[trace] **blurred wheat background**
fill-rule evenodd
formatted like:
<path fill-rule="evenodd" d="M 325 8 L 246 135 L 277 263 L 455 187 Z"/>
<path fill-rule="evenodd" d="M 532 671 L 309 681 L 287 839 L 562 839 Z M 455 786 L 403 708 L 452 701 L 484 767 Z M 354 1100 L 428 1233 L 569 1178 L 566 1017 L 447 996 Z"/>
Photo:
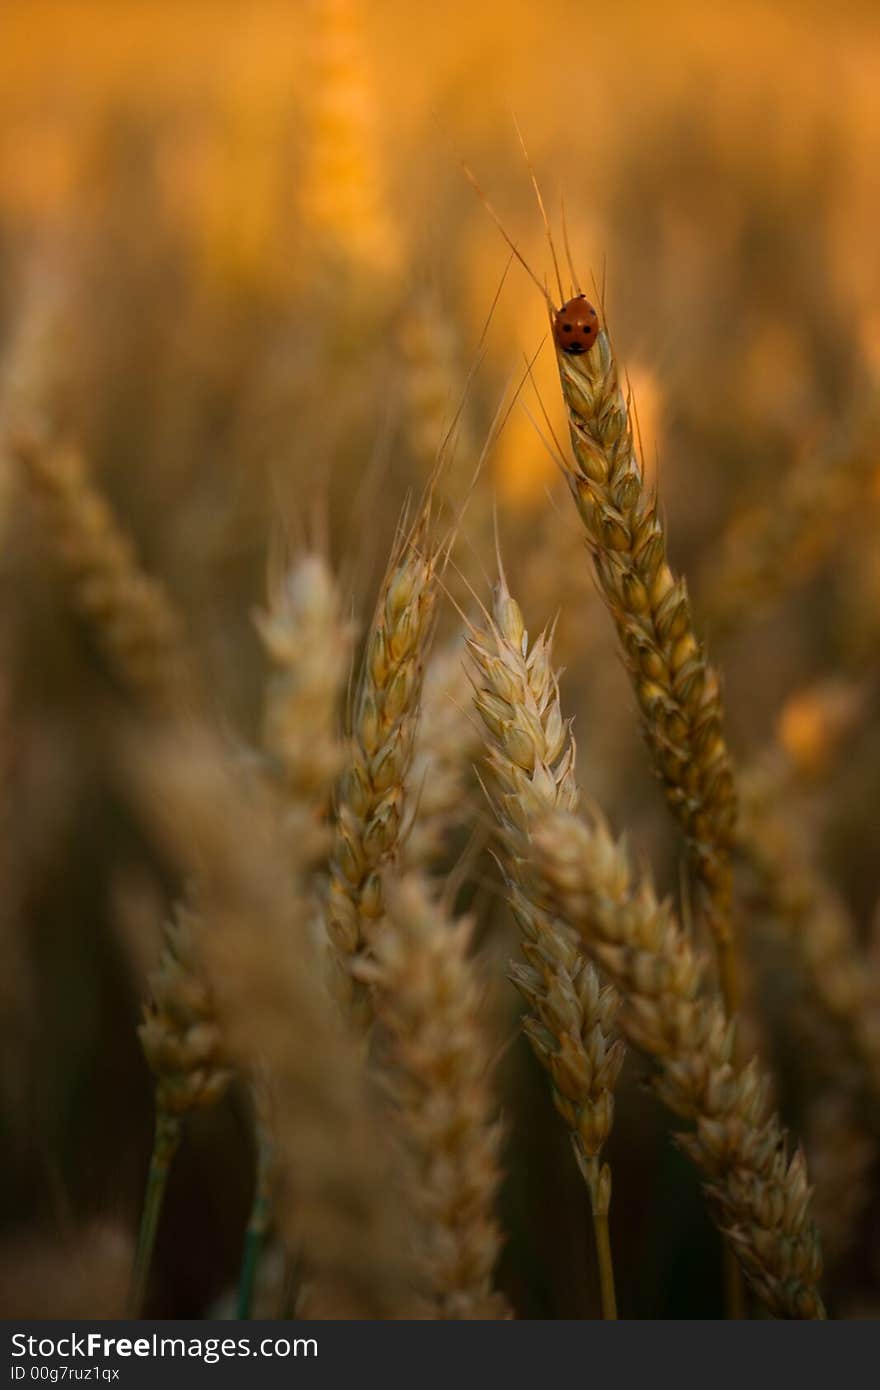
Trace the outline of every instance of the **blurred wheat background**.
<path fill-rule="evenodd" d="M 587 1319 L 600 1311 L 589 1196 L 540 1066 L 519 1028 L 520 997 L 506 979 L 518 941 L 493 849 L 493 813 L 474 775 L 483 739 L 457 655 L 462 609 L 480 629 L 497 573 L 495 526 L 508 581 L 533 635 L 554 619 L 562 708 L 577 734 L 577 780 L 700 936 L 682 843 L 652 776 L 625 667 L 554 452 L 568 434 L 544 299 L 503 242 L 459 166 L 465 158 L 539 280 L 553 271 L 515 125 L 519 123 L 562 246 L 561 198 L 573 258 L 589 297 L 601 305 L 630 394 L 647 484 L 657 484 L 673 569 L 686 575 L 697 627 L 721 676 L 740 807 L 733 916 L 746 979 L 740 1047 L 760 1052 L 783 1123 L 805 1148 L 832 1316 L 875 1317 L 880 1306 L 880 937 L 878 859 L 880 615 L 880 22 L 873 3 L 531 3 L 411 5 L 398 0 L 5 0 L 0 17 L 0 763 L 1 1309 L 9 1316 L 121 1316 L 125 1308 L 154 1124 L 154 1084 L 137 1033 L 166 922 L 185 879 L 238 833 L 203 824 L 186 766 L 202 722 L 246 770 L 263 744 L 282 761 L 296 731 L 271 725 L 271 672 L 290 662 L 283 629 L 271 625 L 281 576 L 307 550 L 321 556 L 339 582 L 328 684 L 345 709 L 405 505 L 411 522 L 440 455 L 426 564 L 455 529 L 455 546 L 422 622 L 433 631 L 410 785 L 411 834 L 389 863 L 430 869 L 445 906 L 475 917 L 436 987 L 438 1017 L 469 1039 L 480 1027 L 494 1077 L 409 1075 L 429 996 L 405 999 L 407 941 L 430 977 L 434 904 L 409 882 L 387 886 L 399 933 L 341 993 L 370 992 L 394 1057 L 385 1080 L 418 1148 L 431 1128 L 431 1085 L 478 1092 L 488 1135 L 473 1183 L 496 1209 L 473 1260 L 496 1266 L 490 1316 Z M 223 1074 L 186 1123 L 163 1208 L 145 1307 L 161 1318 L 233 1312 L 262 1134 L 299 1155 L 286 1199 L 309 1204 L 311 1164 L 344 1132 L 358 1150 L 385 1099 L 330 1104 L 306 1153 L 298 1116 L 272 1117 L 306 1081 L 288 1056 L 255 1125 L 250 1086 Z M 636 1053 L 624 1062 L 606 1155 L 614 1176 L 611 1224 L 619 1313 L 627 1317 L 722 1317 L 725 1297 L 721 1242 Z M 307 1310 L 291 1226 L 311 1251 L 339 1235 L 332 1221 L 277 1215 L 271 1176 L 255 1307 Z M 207 904 L 265 904 L 265 950 L 278 899 L 258 877 L 263 807 L 240 833 L 255 839 L 249 870 L 208 881 Z M 178 664 L 193 718 L 185 750 L 158 739 Z M 322 825 L 306 866 L 321 902 L 342 880 Z M 221 923 L 207 959 L 216 979 L 239 968 Z M 273 1046 L 230 1013 L 234 1052 Z M 325 1082 L 355 1092 L 356 1043 Z M 219 818 L 238 796 L 206 781 Z M 305 1001 L 289 1043 L 308 1047 Z M 324 782 L 349 756 L 331 747 Z M 291 972 L 291 1011 L 306 988 Z"/>

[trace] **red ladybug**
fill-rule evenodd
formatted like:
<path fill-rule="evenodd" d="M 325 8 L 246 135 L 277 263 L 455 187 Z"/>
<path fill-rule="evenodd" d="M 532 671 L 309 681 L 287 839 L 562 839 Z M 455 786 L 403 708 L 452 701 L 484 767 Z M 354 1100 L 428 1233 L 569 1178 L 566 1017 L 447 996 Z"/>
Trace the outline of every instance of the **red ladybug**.
<path fill-rule="evenodd" d="M 599 332 L 599 327 L 597 311 L 589 302 L 583 294 L 566 302 L 555 314 L 554 325 L 554 335 L 557 346 L 568 355 L 579 355 L 585 353 L 591 348 Z"/>

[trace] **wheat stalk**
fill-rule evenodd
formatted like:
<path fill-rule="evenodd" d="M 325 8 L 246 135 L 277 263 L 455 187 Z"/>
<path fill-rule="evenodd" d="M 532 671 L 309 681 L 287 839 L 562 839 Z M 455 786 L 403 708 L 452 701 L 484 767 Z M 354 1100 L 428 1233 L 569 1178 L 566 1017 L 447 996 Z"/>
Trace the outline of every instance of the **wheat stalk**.
<path fill-rule="evenodd" d="M 768 1113 L 768 1082 L 753 1061 L 742 1067 L 734 1057 L 734 1024 L 726 1018 L 719 998 L 699 996 L 705 966 L 665 904 L 659 903 L 647 877 L 634 886 L 624 846 L 614 841 L 598 815 L 583 819 L 558 811 L 533 826 L 534 866 L 548 907 L 579 933 L 581 943 L 621 993 L 621 1026 L 631 1042 L 656 1061 L 654 1085 L 660 1098 L 677 1116 L 694 1121 L 694 1130 L 679 1136 L 679 1143 L 703 1173 L 716 1220 L 735 1252 L 751 1285 L 776 1316 L 821 1319 L 825 1314 L 817 1285 L 822 1266 L 819 1240 L 808 1214 L 810 1192 L 802 1150 L 789 1159 L 778 1116 Z"/>
<path fill-rule="evenodd" d="M 327 923 L 333 965 L 331 982 L 335 994 L 363 1027 L 370 1023 L 371 1009 L 369 988 L 352 973 L 352 966 L 370 949 L 384 913 L 382 871 L 399 852 L 406 811 L 406 786 L 412 762 L 425 662 L 433 632 L 436 599 L 437 557 L 429 548 L 427 511 L 423 512 L 411 530 L 398 538 L 380 592 L 364 655 L 362 676 L 353 723 L 350 762 L 344 774 L 340 791 L 327 903 Z"/>
<path fill-rule="evenodd" d="M 599 586 L 616 626 L 624 659 L 638 702 L 646 741 L 668 804 L 685 835 L 717 949 L 723 990 L 729 1012 L 736 1006 L 739 990 L 731 917 L 732 881 L 730 853 L 736 810 L 732 770 L 723 731 L 723 713 L 719 681 L 696 636 L 685 581 L 674 575 L 667 561 L 667 544 L 655 494 L 645 486 L 634 443 L 631 424 L 608 335 L 603 329 L 589 351 L 575 357 L 556 349 L 574 456 L 565 460 L 568 481 L 589 541 Z"/>
<path fill-rule="evenodd" d="M 492 1276 L 502 1242 L 494 1214 L 500 1175 L 498 1160 L 501 1132 L 493 1117 L 490 1046 L 483 1023 L 483 995 L 469 953 L 473 924 L 465 918 L 454 924 L 431 898 L 425 879 L 411 873 L 389 888 L 389 920 L 376 946 L 375 959 L 362 969 L 375 990 L 377 1018 L 386 1039 L 384 1079 L 395 1108 L 416 1196 L 416 1231 L 425 1295 L 431 1315 L 442 1319 L 473 1320 L 508 1316 L 504 1300 L 492 1290 Z"/>
<path fill-rule="evenodd" d="M 487 749 L 485 764 L 487 787 L 500 827 L 504 865 L 512 907 L 521 930 L 526 964 L 513 964 L 510 974 L 530 1010 L 524 1028 L 538 1059 L 550 1075 L 556 1108 L 569 1128 L 577 1161 L 590 1193 L 605 1317 L 617 1316 L 608 1227 L 612 1170 L 600 1157 L 613 1123 L 614 1091 L 625 1050 L 613 1027 L 618 1003 L 613 989 L 602 988 L 598 976 L 564 928 L 534 899 L 528 869 L 530 820 L 557 808 L 574 811 L 578 798 L 575 776 L 575 744 L 561 711 L 557 678 L 552 668 L 550 636 L 545 632 L 530 647 L 522 616 L 502 573 L 494 593 L 493 612 L 486 631 L 472 630 L 469 642 L 476 707 L 481 717 Z"/>

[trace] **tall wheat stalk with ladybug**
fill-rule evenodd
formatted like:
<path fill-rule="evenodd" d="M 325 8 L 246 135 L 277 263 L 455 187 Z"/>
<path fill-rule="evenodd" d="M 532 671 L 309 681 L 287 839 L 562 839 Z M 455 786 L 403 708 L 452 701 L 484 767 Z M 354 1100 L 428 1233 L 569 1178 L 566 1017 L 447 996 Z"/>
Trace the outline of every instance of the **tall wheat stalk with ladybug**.
<path fill-rule="evenodd" d="M 736 1010 L 742 994 L 732 920 L 732 854 L 736 817 L 734 777 L 725 737 L 721 683 L 696 632 L 686 582 L 671 569 L 656 489 L 646 484 L 636 447 L 632 424 L 609 334 L 579 285 L 565 236 L 565 244 L 574 293 L 567 296 L 542 195 L 530 163 L 529 170 L 549 244 L 560 301 L 558 305 L 524 258 L 466 166 L 465 171 L 506 242 L 546 299 L 572 447 L 570 453 L 560 449 L 557 456 L 586 534 L 599 589 L 614 622 L 624 663 L 638 704 L 644 737 L 668 806 L 684 835 L 705 918 L 714 940 L 721 987 L 728 1015 Z"/>
<path fill-rule="evenodd" d="M 673 1112 L 695 1121 L 696 1131 L 681 1143 L 709 1179 L 708 1191 L 721 1232 L 727 1237 L 727 1303 L 730 1316 L 744 1315 L 740 1268 L 763 1301 L 779 1316 L 822 1318 L 825 1312 L 816 1288 L 822 1264 L 818 1237 L 809 1217 L 809 1189 L 801 1150 L 788 1162 L 778 1118 L 768 1113 L 768 1089 L 754 1059 L 745 1067 L 735 1056 L 734 1016 L 741 999 L 740 974 L 732 921 L 732 857 L 737 807 L 733 771 L 724 733 L 721 684 L 697 636 L 685 581 L 671 570 L 657 494 L 645 481 L 609 335 L 581 287 L 564 237 L 573 290 L 566 295 L 545 205 L 530 163 L 529 172 L 548 240 L 559 297 L 558 304 L 529 266 L 466 165 L 465 172 L 508 245 L 546 299 L 571 440 L 571 454 L 559 449 L 559 461 L 587 537 L 600 592 L 613 620 L 655 772 L 686 843 L 704 919 L 714 943 L 721 998 L 706 994 L 700 960 L 649 890 L 631 891 L 625 856 L 592 821 L 534 819 L 537 880 L 532 891 L 569 928 L 622 996 L 621 1026 L 629 1041 L 657 1065 L 657 1091 Z"/>

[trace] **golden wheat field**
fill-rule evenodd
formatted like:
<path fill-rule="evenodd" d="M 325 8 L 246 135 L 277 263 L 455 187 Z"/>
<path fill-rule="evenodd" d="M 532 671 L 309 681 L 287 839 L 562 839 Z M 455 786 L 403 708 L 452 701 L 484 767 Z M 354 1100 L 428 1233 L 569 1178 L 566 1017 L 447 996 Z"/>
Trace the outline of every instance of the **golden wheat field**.
<path fill-rule="evenodd" d="M 5 0 L 0 9 L 0 1133 L 0 1313 L 8 1318 L 591 1319 L 876 1318 L 880 1304 L 880 18 L 870 1 L 745 3 L 324 0 Z"/>

